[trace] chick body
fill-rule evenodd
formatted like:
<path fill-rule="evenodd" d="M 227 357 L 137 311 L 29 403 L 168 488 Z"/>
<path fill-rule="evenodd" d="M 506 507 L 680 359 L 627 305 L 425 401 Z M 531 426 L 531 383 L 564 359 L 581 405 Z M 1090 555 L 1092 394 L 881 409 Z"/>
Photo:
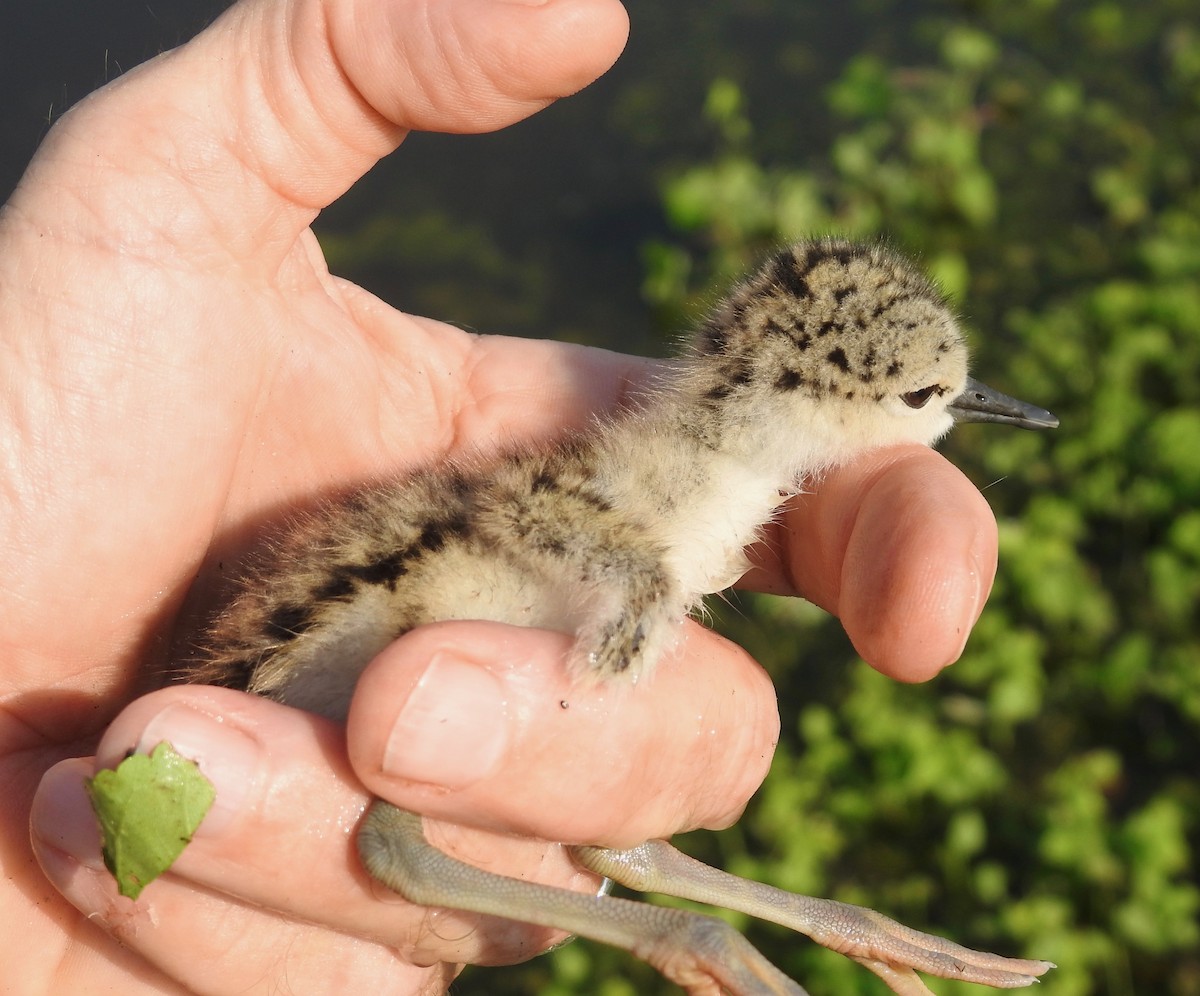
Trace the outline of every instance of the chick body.
<path fill-rule="evenodd" d="M 309 516 L 273 547 L 210 632 L 207 652 L 191 671 L 192 679 L 243 688 L 338 720 L 344 717 L 361 670 L 396 637 L 426 622 L 462 619 L 490 620 L 559 630 L 575 637 L 569 665 L 578 680 L 638 680 L 673 643 L 679 624 L 704 596 L 730 586 L 746 569 L 745 551 L 788 496 L 866 449 L 906 442 L 932 444 L 950 428 L 965 398 L 972 407 L 967 415 L 1029 426 L 1054 424 L 1053 415 L 996 394 L 968 379 L 964 338 L 942 295 L 904 260 L 880 247 L 830 240 L 799 243 L 779 253 L 717 305 L 685 351 L 629 409 L 543 451 L 520 451 L 476 464 L 438 468 L 369 488 Z M 659 936 L 669 954 L 646 956 L 661 967 L 675 965 L 680 949 L 699 948 L 695 916 L 663 925 L 659 908 L 606 899 L 602 913 L 573 904 L 582 897 L 490 876 L 431 851 L 420 837 L 419 819 L 377 802 L 359 839 L 367 869 L 416 902 L 459 907 L 562 927 L 643 951 L 643 935 Z M 800 993 L 799 988 L 723 932 L 721 946 L 701 958 L 708 975 L 736 993 Z M 813 936 L 871 933 L 861 920 L 845 926 L 843 904 L 815 903 L 819 930 L 788 921 Z M 991 984 L 1029 984 L 1048 964 L 1002 960 Z M 613 852 L 587 848 L 580 861 L 614 875 Z M 712 966 L 727 960 L 741 967 L 728 978 Z M 749 911 L 767 916 L 760 892 Z M 961 948 L 949 973 L 962 975 Z"/>

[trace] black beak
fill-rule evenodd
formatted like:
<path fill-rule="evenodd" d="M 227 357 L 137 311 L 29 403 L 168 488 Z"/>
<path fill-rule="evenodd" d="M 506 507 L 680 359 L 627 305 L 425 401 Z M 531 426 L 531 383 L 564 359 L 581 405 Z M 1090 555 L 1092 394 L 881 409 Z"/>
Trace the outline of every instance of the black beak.
<path fill-rule="evenodd" d="M 1027 429 L 1055 429 L 1059 424 L 1058 418 L 1050 412 L 1001 393 L 969 377 L 964 391 L 946 408 L 957 422 L 992 422 L 1008 424 Z"/>

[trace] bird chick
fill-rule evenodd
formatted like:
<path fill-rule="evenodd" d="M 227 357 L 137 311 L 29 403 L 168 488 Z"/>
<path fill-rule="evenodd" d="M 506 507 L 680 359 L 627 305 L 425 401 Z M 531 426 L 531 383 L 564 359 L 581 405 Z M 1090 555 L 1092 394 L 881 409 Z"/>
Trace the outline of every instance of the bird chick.
<path fill-rule="evenodd" d="M 545 450 L 521 451 L 474 465 L 440 467 L 364 490 L 305 519 L 272 548 L 210 631 L 204 656 L 191 668 L 190 680 L 235 686 L 338 720 L 344 720 L 355 683 L 366 664 L 401 633 L 438 620 L 489 620 L 563 631 L 575 639 L 568 664 L 576 680 L 637 681 L 672 646 L 682 620 L 704 597 L 732 585 L 748 567 L 744 552 L 786 498 L 865 449 L 901 443 L 933 444 L 958 420 L 998 421 L 1034 429 L 1058 425 L 1052 414 L 994 392 L 969 378 L 964 337 L 940 293 L 904 260 L 882 248 L 830 239 L 800 243 L 780 252 L 731 292 L 700 327 L 689 347 L 627 411 Z M 456 908 L 556 927 L 629 948 L 697 995 L 720 987 L 739 996 L 803 993 L 726 925 L 709 917 L 613 898 L 598 899 L 488 874 L 438 853 L 424 841 L 418 816 L 376 801 L 359 832 L 359 850 L 370 873 L 415 903 Z M 872 911 L 781 892 L 695 864 L 661 841 L 631 851 L 573 848 L 579 863 L 630 886 L 726 905 L 787 924 L 857 959 L 906 996 L 928 992 L 912 969 L 1004 987 L 1028 985 L 1050 965 L 981 954 L 902 927 Z"/>

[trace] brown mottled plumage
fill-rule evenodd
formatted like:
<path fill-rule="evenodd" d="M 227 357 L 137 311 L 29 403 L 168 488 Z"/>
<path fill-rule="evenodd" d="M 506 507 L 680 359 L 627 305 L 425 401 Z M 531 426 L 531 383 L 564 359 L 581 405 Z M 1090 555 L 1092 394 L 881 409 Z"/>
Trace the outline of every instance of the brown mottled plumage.
<path fill-rule="evenodd" d="M 825 239 L 785 249 L 730 293 L 701 327 L 689 349 L 633 409 L 544 451 L 517 453 L 477 464 L 435 469 L 367 490 L 308 518 L 275 546 L 214 626 L 190 679 L 241 687 L 332 718 L 343 718 L 360 671 L 389 642 L 413 627 L 436 620 L 485 619 L 560 630 L 576 637 L 570 665 L 577 679 L 636 680 L 671 646 L 678 624 L 703 596 L 730 586 L 746 568 L 743 551 L 786 496 L 825 470 L 868 448 L 904 442 L 933 443 L 959 419 L 1003 421 L 1028 427 L 1056 425 L 1053 416 L 969 382 L 964 338 L 939 292 L 902 259 L 881 248 Z M 615 899 L 596 900 L 488 875 L 453 861 L 424 844 L 417 818 L 376 802 L 359 837 L 368 870 L 415 902 L 488 912 L 559 927 L 631 947 L 653 940 L 648 958 L 697 994 L 718 983 L 737 994 L 802 992 L 730 931 L 705 918 Z M 1031 983 L 1049 964 L 998 959 L 909 932 L 875 913 L 820 900 L 787 897 L 804 908 L 782 921 L 844 950 L 885 977 L 897 993 L 927 992 L 908 966 L 1006 987 Z M 723 887 L 675 867 L 676 854 L 660 842 L 628 853 L 579 848 L 580 862 L 630 884 L 644 884 L 631 865 L 672 866 L 672 877 L 653 888 L 719 902 L 778 919 L 779 898 L 764 886 L 738 882 L 734 896 Z"/>

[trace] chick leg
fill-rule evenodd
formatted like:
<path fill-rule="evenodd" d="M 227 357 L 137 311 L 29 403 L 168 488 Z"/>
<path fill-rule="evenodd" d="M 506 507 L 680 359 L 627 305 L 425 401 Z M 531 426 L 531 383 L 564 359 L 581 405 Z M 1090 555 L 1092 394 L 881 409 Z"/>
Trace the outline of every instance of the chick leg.
<path fill-rule="evenodd" d="M 834 901 L 797 895 L 726 873 L 688 857 L 663 841 L 652 841 L 624 851 L 578 846 L 571 851 L 581 865 L 635 890 L 661 893 L 735 910 L 794 929 L 822 945 L 854 959 L 881 977 L 898 996 L 930 996 L 930 991 L 914 972 L 914 968 L 936 976 L 1004 988 L 1021 988 L 1033 983 L 1054 965 L 1048 962 L 1016 959 L 975 951 L 938 937 L 908 928 L 870 909 Z"/>
<path fill-rule="evenodd" d="M 493 874 L 452 859 L 426 842 L 419 817 L 377 800 L 369 810 L 357 838 L 360 856 L 371 875 L 409 900 L 422 905 L 447 907 L 558 928 L 623 948 L 647 962 L 692 996 L 808 996 L 803 989 L 776 969 L 733 928 L 714 917 L 606 896 L 590 896 Z"/>

